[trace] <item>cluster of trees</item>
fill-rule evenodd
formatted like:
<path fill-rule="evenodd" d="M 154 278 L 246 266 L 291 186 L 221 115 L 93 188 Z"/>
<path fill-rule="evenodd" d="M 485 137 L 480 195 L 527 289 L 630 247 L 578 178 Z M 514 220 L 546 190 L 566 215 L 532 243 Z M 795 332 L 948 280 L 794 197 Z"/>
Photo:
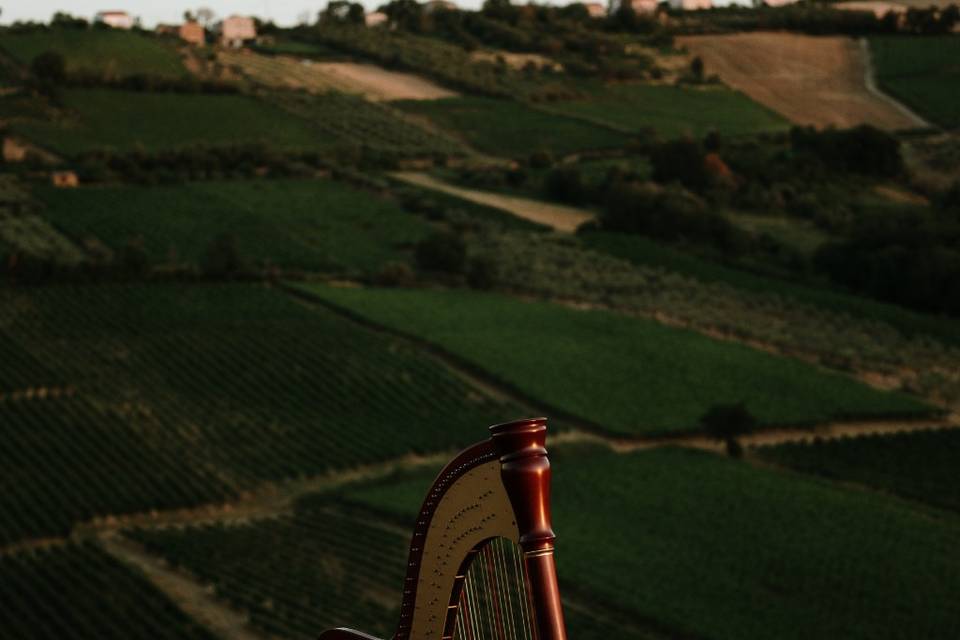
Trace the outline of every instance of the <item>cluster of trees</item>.
<path fill-rule="evenodd" d="M 239 92 L 238 86 L 233 83 L 199 78 L 191 75 L 172 77 L 140 73 L 119 77 L 106 72 L 82 71 L 68 71 L 66 60 L 61 53 L 54 51 L 45 51 L 34 57 L 30 66 L 31 73 L 46 93 L 55 93 L 59 87 L 106 88 L 142 92 L 205 93 L 216 94 L 230 94 Z"/>
<path fill-rule="evenodd" d="M 929 35 L 949 33 L 960 20 L 960 9 L 955 5 L 945 8 L 911 8 L 904 14 L 891 11 L 879 17 L 871 11 L 851 11 L 838 9 L 822 3 L 800 3 L 792 5 L 756 9 L 733 6 L 687 15 L 675 16 L 669 29 L 677 33 L 696 33 L 724 31 L 734 32 L 743 31 L 782 30 L 818 35 L 838 34 L 855 36 L 903 33 Z"/>
<path fill-rule="evenodd" d="M 277 177 L 297 177 L 313 175 L 316 171 L 327 167 L 327 160 L 316 152 L 288 153 L 277 152 L 264 144 L 246 144 L 231 146 L 203 146 L 151 153 L 142 151 L 124 152 L 98 151 L 83 153 L 76 158 L 75 168 L 82 182 L 104 182 L 118 180 L 148 185 L 181 183 L 189 181 L 238 177 L 248 178 L 269 175 Z"/>
<path fill-rule="evenodd" d="M 837 282 L 869 296 L 925 311 L 960 316 L 960 204 L 947 199 L 939 208 L 905 208 L 897 210 L 885 210 L 859 216 L 843 240 L 825 245 L 815 255 L 815 264 Z"/>

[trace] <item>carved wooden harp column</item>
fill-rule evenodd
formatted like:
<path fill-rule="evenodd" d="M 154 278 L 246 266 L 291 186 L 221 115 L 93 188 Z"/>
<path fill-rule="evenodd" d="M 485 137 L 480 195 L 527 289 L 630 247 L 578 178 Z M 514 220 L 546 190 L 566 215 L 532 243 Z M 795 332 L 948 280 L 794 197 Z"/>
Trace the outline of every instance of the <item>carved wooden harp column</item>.
<path fill-rule="evenodd" d="M 566 640 L 565 630 L 553 553 L 555 536 L 551 527 L 550 502 L 550 466 L 545 446 L 546 418 L 535 418 L 491 426 L 489 439 L 465 450 L 443 469 L 425 499 L 414 529 L 402 599 L 400 623 L 392 640 Z M 336 629 L 320 635 L 321 640 L 375 640 L 370 636 L 346 629 Z"/>

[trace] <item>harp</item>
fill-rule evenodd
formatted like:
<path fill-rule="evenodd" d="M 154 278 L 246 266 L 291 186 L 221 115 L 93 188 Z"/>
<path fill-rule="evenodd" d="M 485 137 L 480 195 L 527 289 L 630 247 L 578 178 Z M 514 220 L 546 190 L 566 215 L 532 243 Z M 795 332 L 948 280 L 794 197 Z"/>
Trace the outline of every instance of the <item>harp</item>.
<path fill-rule="evenodd" d="M 550 499 L 551 470 L 545 446 L 546 418 L 534 418 L 490 426 L 490 438 L 464 450 L 441 471 L 424 501 L 415 524 L 403 590 L 399 624 L 392 640 L 566 640 L 565 630 L 553 553 L 555 536 L 551 526 Z M 378 640 L 371 636 L 347 629 L 334 629 L 321 634 L 320 640 Z"/>

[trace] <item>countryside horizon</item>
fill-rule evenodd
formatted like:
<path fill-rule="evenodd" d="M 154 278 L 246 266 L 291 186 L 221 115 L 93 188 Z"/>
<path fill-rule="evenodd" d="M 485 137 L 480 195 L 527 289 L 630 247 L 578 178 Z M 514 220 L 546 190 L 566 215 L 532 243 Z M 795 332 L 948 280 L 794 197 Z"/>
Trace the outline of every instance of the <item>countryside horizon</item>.
<path fill-rule="evenodd" d="M 714 10 L 710 0 L 550 6 L 491 0 L 471 9 L 436 1 L 393 0 L 380 12 L 350 1 L 311 7 L 307 24 L 252 20 L 307 9 L 273 1 L 210 5 L 223 19 L 181 24 L 180 9 L 136 29 L 137 5 L 31 6 L 41 22 L 19 24 L 5 5 L 0 39 L 0 639 L 57 640 L 657 640 L 956 639 L 960 634 L 960 177 L 960 5 L 902 2 L 803 2 Z"/>

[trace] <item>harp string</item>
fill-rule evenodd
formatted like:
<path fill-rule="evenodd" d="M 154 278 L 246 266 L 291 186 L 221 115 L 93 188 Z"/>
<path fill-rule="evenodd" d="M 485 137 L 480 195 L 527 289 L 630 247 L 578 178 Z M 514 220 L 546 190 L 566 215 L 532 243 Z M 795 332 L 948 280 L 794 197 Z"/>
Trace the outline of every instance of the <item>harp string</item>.
<path fill-rule="evenodd" d="M 537 640 L 533 626 L 532 607 L 522 552 L 514 543 L 501 537 L 489 542 L 473 554 L 465 575 L 459 597 L 453 640 Z"/>

